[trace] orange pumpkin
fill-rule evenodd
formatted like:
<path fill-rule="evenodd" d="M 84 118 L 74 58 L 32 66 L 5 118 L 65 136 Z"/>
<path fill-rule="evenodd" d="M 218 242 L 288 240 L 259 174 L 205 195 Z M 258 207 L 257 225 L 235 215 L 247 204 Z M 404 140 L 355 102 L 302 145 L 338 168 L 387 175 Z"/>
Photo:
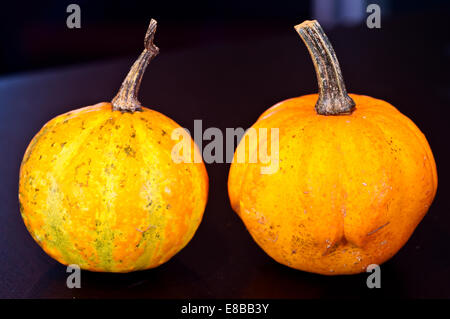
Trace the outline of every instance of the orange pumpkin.
<path fill-rule="evenodd" d="M 437 173 L 433 155 L 425 137 L 412 121 L 387 102 L 364 95 L 347 94 L 336 56 L 326 36 L 317 21 L 307 21 L 295 27 L 307 46 L 315 65 L 320 93 L 293 98 L 279 103 L 264 112 L 252 128 L 279 128 L 279 168 L 274 174 L 261 174 L 261 168 L 268 165 L 260 162 L 253 163 L 236 161 L 237 151 L 244 151 L 247 159 L 256 153 L 260 145 L 248 147 L 246 135 L 239 144 L 230 170 L 228 183 L 229 195 L 232 207 L 241 218 L 256 243 L 275 260 L 290 267 L 310 272 L 329 275 L 338 274 L 352 274 L 364 272 L 369 264 L 381 264 L 393 256 L 407 241 L 431 205 L 437 189 Z M 272 141 L 261 139 L 258 144 L 268 144 Z"/>
<path fill-rule="evenodd" d="M 85 270 L 111 272 L 128 272 L 156 267 L 167 261 L 185 246 L 193 236 L 201 221 L 207 199 L 208 187 L 208 177 L 203 162 L 194 163 L 193 158 L 199 152 L 194 143 L 192 151 L 181 155 L 193 159 L 177 164 L 172 160 L 172 150 L 177 141 L 171 139 L 171 132 L 181 127 L 172 120 L 160 113 L 141 106 L 137 98 L 140 82 L 147 64 L 160 51 L 153 43 L 156 21 L 152 20 L 145 38 L 145 49 L 133 66 L 112 103 L 101 103 L 76 110 L 58 116 L 47 123 L 33 139 L 26 151 L 20 170 L 19 197 L 22 217 L 28 230 L 36 241 L 49 255 L 63 264 L 76 264 Z"/>

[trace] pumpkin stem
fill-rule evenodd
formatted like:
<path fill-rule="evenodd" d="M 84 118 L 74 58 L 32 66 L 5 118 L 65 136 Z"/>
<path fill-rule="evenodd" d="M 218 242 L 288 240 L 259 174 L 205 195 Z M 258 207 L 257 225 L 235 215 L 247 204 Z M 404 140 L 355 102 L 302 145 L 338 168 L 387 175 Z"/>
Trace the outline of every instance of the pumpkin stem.
<path fill-rule="evenodd" d="M 145 36 L 144 45 L 144 50 L 131 68 L 125 79 L 122 83 L 119 91 L 112 101 L 112 105 L 113 111 L 129 112 L 140 111 L 142 110 L 142 106 L 138 99 L 138 93 L 143 75 L 148 64 L 159 52 L 159 48 L 153 43 L 157 25 L 157 21 L 152 18 Z"/>
<path fill-rule="evenodd" d="M 347 93 L 337 57 L 328 38 L 319 24 L 315 19 L 311 21 L 306 21 L 294 27 L 306 45 L 314 63 L 319 89 L 319 96 L 315 106 L 317 114 L 324 115 L 338 115 L 349 114 L 354 110 L 355 104 L 353 100 Z"/>

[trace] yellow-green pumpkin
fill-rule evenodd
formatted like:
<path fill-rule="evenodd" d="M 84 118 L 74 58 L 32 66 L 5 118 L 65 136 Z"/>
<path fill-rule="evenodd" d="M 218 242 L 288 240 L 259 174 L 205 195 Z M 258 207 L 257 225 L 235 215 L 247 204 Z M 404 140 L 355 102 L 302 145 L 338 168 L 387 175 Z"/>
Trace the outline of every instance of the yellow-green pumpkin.
<path fill-rule="evenodd" d="M 161 113 L 141 106 L 136 97 L 144 70 L 148 63 L 160 50 L 152 43 L 157 22 L 152 20 L 146 35 L 144 51 L 132 67 L 119 92 L 111 103 L 101 103 L 62 114 L 49 121 L 32 140 L 25 153 L 20 171 L 19 196 L 22 217 L 29 232 L 46 253 L 63 264 L 76 264 L 85 270 L 111 272 L 128 272 L 156 267 L 167 261 L 185 246 L 193 236 L 201 221 L 207 199 L 208 187 L 208 177 L 203 162 L 195 163 L 192 158 L 200 154 L 194 143 L 191 151 L 180 155 L 192 159 L 180 162 L 173 162 L 173 148 L 178 141 L 171 138 L 173 131 L 181 128 L 178 124 Z"/>

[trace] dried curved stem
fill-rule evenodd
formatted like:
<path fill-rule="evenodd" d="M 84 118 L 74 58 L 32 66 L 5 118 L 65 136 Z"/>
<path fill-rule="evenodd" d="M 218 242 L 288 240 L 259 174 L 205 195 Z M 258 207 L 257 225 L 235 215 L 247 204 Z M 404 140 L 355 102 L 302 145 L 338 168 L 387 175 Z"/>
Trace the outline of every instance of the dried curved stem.
<path fill-rule="evenodd" d="M 123 81 L 118 93 L 113 99 L 111 103 L 114 111 L 131 112 L 142 110 L 142 106 L 138 100 L 138 93 L 143 75 L 148 64 L 159 52 L 159 48 L 153 43 L 157 25 L 157 20 L 151 19 L 150 23 L 145 36 L 144 45 L 144 50 L 135 62 L 131 68 L 124 81 Z"/>
<path fill-rule="evenodd" d="M 354 110 L 355 104 L 353 100 L 347 93 L 337 57 L 328 38 L 319 24 L 316 20 L 306 21 L 294 27 L 297 31 L 307 47 L 313 61 L 317 77 L 319 92 L 319 97 L 316 103 L 316 110 L 318 114 L 325 115 L 338 115 L 349 114 Z"/>

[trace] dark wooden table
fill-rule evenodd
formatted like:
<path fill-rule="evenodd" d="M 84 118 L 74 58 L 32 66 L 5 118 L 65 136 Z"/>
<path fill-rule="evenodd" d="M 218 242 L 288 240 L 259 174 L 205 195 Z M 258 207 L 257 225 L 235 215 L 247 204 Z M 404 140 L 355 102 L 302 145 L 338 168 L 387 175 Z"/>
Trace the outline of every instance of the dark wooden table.
<path fill-rule="evenodd" d="M 449 141 L 449 127 L 450 83 L 449 79 L 450 39 L 445 33 L 449 28 L 449 18 L 424 16 L 384 22 L 380 31 L 364 28 L 336 29 L 328 34 L 335 47 L 349 91 L 369 95 L 389 101 L 418 125 L 428 138 L 437 162 L 440 183 L 437 196 L 427 215 L 404 248 L 393 258 L 382 266 L 382 288 L 369 290 L 366 285 L 367 275 L 326 277 L 294 270 L 278 264 L 267 256 L 253 241 L 242 223 L 229 206 L 226 186 L 229 164 L 209 164 L 207 168 L 210 179 L 210 195 L 203 221 L 190 244 L 171 260 L 157 269 L 127 274 L 109 274 L 82 272 L 82 289 L 67 289 L 66 284 L 66 268 L 47 256 L 32 239 L 24 226 L 19 213 L 17 195 L 19 166 L 27 144 L 44 123 L 58 114 L 83 106 L 111 100 L 135 57 L 10 76 L 0 79 L 0 190 L 0 297 L 5 298 L 244 298 L 450 298 L 450 280 Z M 255 28 L 229 34 L 224 30 L 215 40 L 187 48 L 165 51 L 163 46 L 160 55 L 149 65 L 141 90 L 141 100 L 144 105 L 162 112 L 192 131 L 194 119 L 203 119 L 203 127 L 249 127 L 263 111 L 280 100 L 316 91 L 315 75 L 307 50 L 289 23 L 279 30 L 265 33 L 264 28 Z M 438 31 L 427 37 L 432 20 L 439 26 Z"/>

